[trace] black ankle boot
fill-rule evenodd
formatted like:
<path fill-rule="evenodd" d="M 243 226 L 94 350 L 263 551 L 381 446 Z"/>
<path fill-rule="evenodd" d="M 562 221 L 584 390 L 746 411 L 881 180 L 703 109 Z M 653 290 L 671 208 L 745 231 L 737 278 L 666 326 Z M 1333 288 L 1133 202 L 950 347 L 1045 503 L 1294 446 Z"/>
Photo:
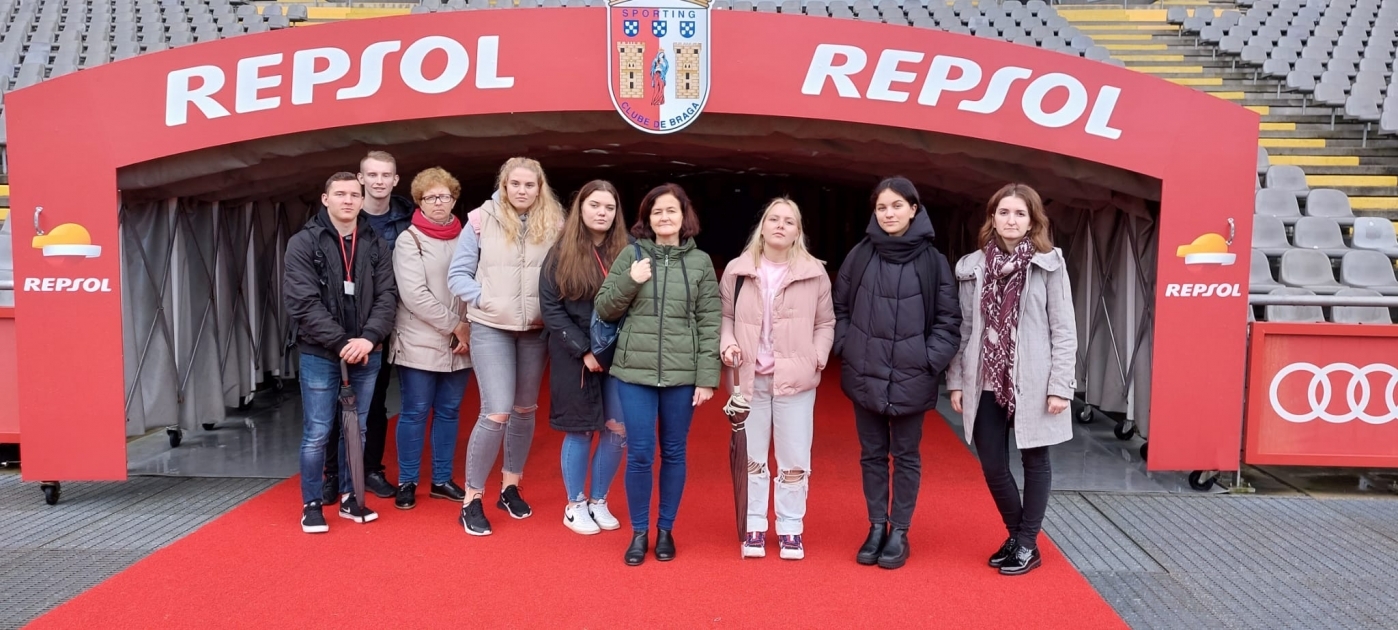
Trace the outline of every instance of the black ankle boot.
<path fill-rule="evenodd" d="M 675 555 L 675 548 L 673 539 L 670 530 L 662 530 L 657 530 L 657 539 L 655 549 L 655 554 L 658 561 L 669 561 L 674 559 Z"/>
<path fill-rule="evenodd" d="M 905 564 L 910 552 L 906 528 L 891 528 L 882 551 L 878 557 L 877 564 L 881 567 L 887 569 L 896 569 L 901 567 Z"/>
<path fill-rule="evenodd" d="M 888 533 L 886 523 L 872 524 L 867 538 L 859 550 L 856 559 L 858 564 L 865 565 L 874 565 L 883 549 Z"/>
<path fill-rule="evenodd" d="M 648 549 L 648 532 L 644 531 L 634 532 L 633 538 L 624 556 L 625 564 L 632 566 L 637 566 L 643 563 Z"/>

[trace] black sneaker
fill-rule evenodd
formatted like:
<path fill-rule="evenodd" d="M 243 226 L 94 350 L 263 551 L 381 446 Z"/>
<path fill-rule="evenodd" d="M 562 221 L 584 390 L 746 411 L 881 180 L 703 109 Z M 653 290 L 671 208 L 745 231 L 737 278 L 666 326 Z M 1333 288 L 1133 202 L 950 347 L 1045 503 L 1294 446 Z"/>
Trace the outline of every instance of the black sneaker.
<path fill-rule="evenodd" d="M 333 504 L 337 502 L 339 497 L 339 481 L 337 476 L 329 476 L 324 479 L 322 487 L 322 504 Z"/>
<path fill-rule="evenodd" d="M 490 524 L 484 513 L 482 499 L 478 497 L 463 507 L 459 519 L 460 523 L 468 534 L 476 536 L 486 536 L 492 533 Z"/>
<path fill-rule="evenodd" d="M 430 488 L 430 498 L 448 499 L 459 502 L 465 500 L 465 491 L 451 480 L 443 484 L 432 484 Z"/>
<path fill-rule="evenodd" d="M 361 506 L 354 499 L 352 494 L 346 494 L 341 500 L 340 504 L 339 515 L 343 518 L 351 520 L 357 523 L 367 523 L 376 520 L 378 517 L 377 513 L 365 506 Z"/>
<path fill-rule="evenodd" d="M 415 494 L 417 483 L 404 483 L 399 486 L 396 492 L 395 503 L 395 507 L 404 510 L 415 508 Z"/>
<path fill-rule="evenodd" d="M 365 480 L 365 486 L 368 491 L 380 498 L 393 498 L 396 493 L 396 488 L 388 482 L 383 471 L 378 471 L 367 474 Z"/>
<path fill-rule="evenodd" d="M 988 563 L 990 567 L 997 568 L 1001 567 L 1014 553 L 1017 547 L 1017 541 L 1015 537 L 1011 537 L 1006 540 L 998 551 L 990 557 Z"/>
<path fill-rule="evenodd" d="M 1000 566 L 1000 574 L 1010 576 L 1025 574 L 1041 565 L 1041 558 L 1038 549 L 1028 549 L 1017 546 L 1013 554 Z"/>
<path fill-rule="evenodd" d="M 301 527 L 304 533 L 323 533 L 328 532 L 328 525 L 324 518 L 322 511 L 322 502 L 318 501 L 312 501 L 303 505 L 303 513 L 301 519 Z"/>
<path fill-rule="evenodd" d="M 516 485 L 509 485 L 501 494 L 496 506 L 508 512 L 514 519 L 523 519 L 532 515 L 532 511 L 528 503 L 523 500 Z"/>

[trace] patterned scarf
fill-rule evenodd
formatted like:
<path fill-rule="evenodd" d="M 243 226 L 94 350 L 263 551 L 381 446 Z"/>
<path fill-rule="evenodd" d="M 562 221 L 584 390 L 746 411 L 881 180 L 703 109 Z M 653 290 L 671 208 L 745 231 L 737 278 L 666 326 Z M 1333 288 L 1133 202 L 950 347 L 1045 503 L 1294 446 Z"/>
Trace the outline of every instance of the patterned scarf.
<path fill-rule="evenodd" d="M 1012 252 L 1004 252 L 993 237 L 984 248 L 986 268 L 980 300 L 984 322 L 982 369 L 982 382 L 991 386 L 998 404 L 1007 409 L 1007 416 L 1011 421 L 1015 416 L 1015 404 L 1014 387 L 1011 376 L 1013 372 L 1020 301 L 1027 277 L 1027 269 L 1036 250 L 1028 238 L 1021 240 Z"/>

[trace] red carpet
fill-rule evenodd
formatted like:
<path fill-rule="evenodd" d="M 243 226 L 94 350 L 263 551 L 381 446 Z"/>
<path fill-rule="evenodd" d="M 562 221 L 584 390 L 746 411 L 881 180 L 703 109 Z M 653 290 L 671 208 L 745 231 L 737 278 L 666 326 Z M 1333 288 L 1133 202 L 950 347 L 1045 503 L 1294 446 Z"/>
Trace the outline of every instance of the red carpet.
<path fill-rule="evenodd" d="M 920 627 L 1120 628 L 1126 625 L 1046 539 L 1042 544 L 1044 565 L 1027 576 L 1002 577 L 984 563 L 1005 535 L 973 457 L 945 424 L 929 417 L 924 440 L 923 487 L 911 536 L 912 556 L 905 568 L 893 571 L 856 565 L 853 555 L 867 531 L 850 405 L 831 377 L 820 393 L 806 530 L 807 559 L 793 562 L 777 559 L 773 534 L 767 559 L 741 560 L 736 536 L 727 459 L 728 427 L 716 399 L 698 413 L 690 440 L 689 478 L 676 526 L 677 559 L 627 568 L 620 557 L 629 539 L 622 476 L 615 480 L 610 501 L 624 528 L 584 538 L 561 525 L 565 498 L 558 470 L 560 434 L 548 428 L 542 408 L 524 490 L 536 513 L 519 522 L 487 503 L 495 535 L 481 538 L 467 536 L 457 524 L 458 503 L 429 499 L 421 487 L 417 509 L 399 512 L 389 500 L 369 499 L 381 520 L 360 526 L 340 518 L 328 507 L 329 534 L 307 535 L 299 531 L 299 479 L 284 482 L 37 620 L 31 628 L 402 627 L 696 628 L 701 627 Z M 458 457 L 463 453 L 471 423 L 463 422 Z M 473 385 L 462 410 L 478 409 Z M 486 490 L 498 489 L 498 473 Z"/>

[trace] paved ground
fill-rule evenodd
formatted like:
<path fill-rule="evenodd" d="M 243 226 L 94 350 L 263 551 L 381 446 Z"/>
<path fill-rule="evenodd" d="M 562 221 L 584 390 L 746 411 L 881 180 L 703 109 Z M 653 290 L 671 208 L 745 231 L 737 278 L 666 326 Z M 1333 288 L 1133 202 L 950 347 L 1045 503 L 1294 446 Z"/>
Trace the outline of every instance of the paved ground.
<path fill-rule="evenodd" d="M 1393 597 L 1398 571 L 1398 498 L 1317 498 L 1296 493 L 1275 496 L 1154 493 L 1146 494 L 1059 492 L 1052 501 L 1045 529 L 1110 604 L 1135 628 L 1299 628 L 1398 628 L 1398 600 Z M 59 506 L 44 506 L 36 484 L 20 484 L 17 475 L 0 473 L 0 628 L 15 628 L 165 546 L 277 482 L 269 479 L 134 477 L 129 482 L 69 484 Z"/>

